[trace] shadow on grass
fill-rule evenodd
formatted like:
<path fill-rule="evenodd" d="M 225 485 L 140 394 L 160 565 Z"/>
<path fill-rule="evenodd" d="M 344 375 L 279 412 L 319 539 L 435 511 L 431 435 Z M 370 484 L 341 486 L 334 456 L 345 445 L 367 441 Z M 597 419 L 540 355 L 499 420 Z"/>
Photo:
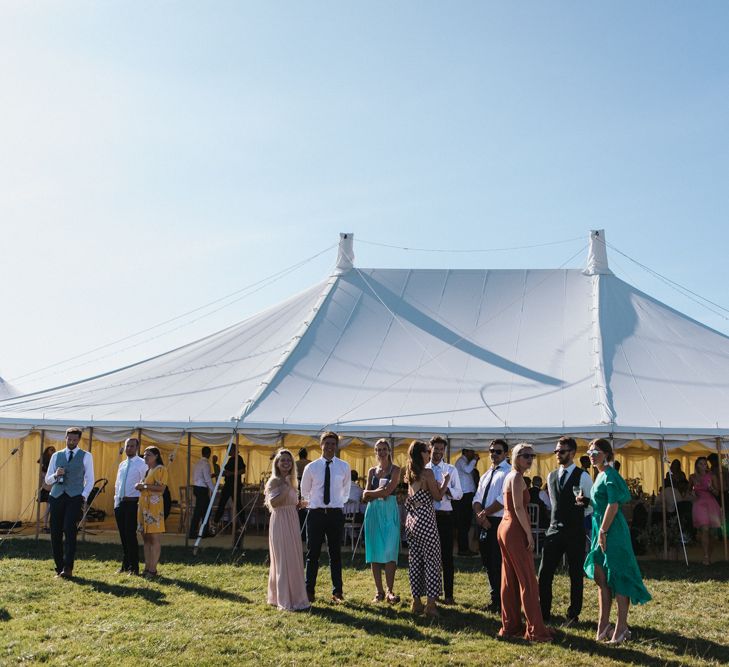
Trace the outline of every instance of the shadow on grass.
<path fill-rule="evenodd" d="M 707 566 L 694 562 L 690 562 L 688 567 L 682 562 L 646 561 L 639 561 L 640 569 L 646 577 L 659 580 L 695 582 L 706 581 L 729 581 L 729 562 L 720 562 Z"/>
<path fill-rule="evenodd" d="M 157 581 L 162 584 L 172 584 L 187 591 L 198 595 L 215 599 L 221 599 L 237 603 L 250 604 L 251 601 L 247 598 L 238 594 L 207 586 L 194 582 L 181 579 L 177 579 L 161 575 Z"/>
<path fill-rule="evenodd" d="M 391 622 L 395 618 L 402 620 L 403 614 L 390 609 L 382 611 L 392 612 L 383 615 L 375 614 L 365 606 L 347 604 L 347 606 L 313 606 L 311 614 L 325 618 L 331 622 L 343 625 L 349 628 L 359 628 L 364 630 L 369 634 L 381 635 L 396 639 L 416 640 L 439 645 L 448 645 L 449 641 L 444 638 L 429 636 L 416 627 Z M 364 612 L 364 618 L 360 615 L 355 615 L 347 611 L 348 606 L 355 607 L 360 613 Z"/>
<path fill-rule="evenodd" d="M 8 611 L 4 608 L 0 608 L 0 622 L 5 622 L 10 621 L 12 617 Z"/>
<path fill-rule="evenodd" d="M 151 588 L 146 588 L 132 587 L 128 585 L 111 584 L 104 581 L 75 576 L 71 582 L 84 586 L 88 586 L 99 592 L 113 595 L 121 598 L 140 597 L 153 604 L 160 606 L 168 605 L 164 592 Z"/>
<path fill-rule="evenodd" d="M 705 642 L 701 640 L 703 652 L 688 650 L 690 644 L 698 644 L 698 640 L 688 640 L 677 636 L 631 626 L 633 636 L 631 640 L 626 643 L 615 646 L 589 638 L 564 633 L 559 630 L 556 638 L 557 644 L 573 651 L 580 651 L 594 658 L 604 658 L 627 664 L 638 664 L 650 667 L 681 667 L 686 664 L 685 660 L 680 658 L 684 655 L 700 656 L 704 658 L 708 655 L 725 663 L 729 654 L 728 649 L 713 642 Z M 641 642 L 650 643 L 660 643 L 664 641 L 676 655 L 677 660 L 668 660 L 662 657 L 652 656 L 641 650 Z"/>

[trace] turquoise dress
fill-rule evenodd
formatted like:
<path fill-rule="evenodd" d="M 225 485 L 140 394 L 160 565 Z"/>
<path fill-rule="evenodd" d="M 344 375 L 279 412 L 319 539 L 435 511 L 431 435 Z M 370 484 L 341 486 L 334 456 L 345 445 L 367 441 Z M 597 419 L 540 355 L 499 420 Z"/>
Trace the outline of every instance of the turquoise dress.
<path fill-rule="evenodd" d="M 365 557 L 367 563 L 380 563 L 397 562 L 400 548 L 400 514 L 395 493 L 387 497 L 373 500 L 367 502 L 364 519 Z M 379 485 L 379 479 L 373 474 L 368 481 L 367 490 L 376 490 Z M 389 484 L 391 472 L 385 478 Z"/>
<path fill-rule="evenodd" d="M 617 471 L 609 466 L 597 476 L 591 492 L 591 504 L 594 510 L 592 517 L 592 535 L 591 546 L 586 558 L 584 569 L 589 578 L 594 579 L 595 566 L 601 566 L 606 575 L 608 586 L 613 595 L 622 595 L 630 598 L 631 604 L 641 604 L 651 600 L 651 596 L 643 584 L 642 577 L 632 547 L 629 527 L 622 511 L 618 511 L 607 533 L 606 550 L 604 554 L 598 543 L 599 531 L 607 506 L 613 503 L 624 504 L 630 500 L 630 494 L 626 483 Z"/>

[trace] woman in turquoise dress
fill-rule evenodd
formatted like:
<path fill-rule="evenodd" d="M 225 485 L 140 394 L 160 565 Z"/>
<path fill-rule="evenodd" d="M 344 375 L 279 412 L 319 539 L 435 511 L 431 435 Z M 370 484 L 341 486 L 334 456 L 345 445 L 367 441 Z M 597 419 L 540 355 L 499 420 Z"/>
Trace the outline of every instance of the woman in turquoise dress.
<path fill-rule="evenodd" d="M 652 599 L 644 584 L 632 547 L 629 528 L 620 506 L 630 500 L 630 495 L 626 482 L 612 466 L 613 454 L 611 444 L 603 438 L 591 441 L 587 452 L 593 466 L 599 471 L 592 488 L 590 500 L 578 495 L 577 502 L 584 505 L 589 502 L 593 506 L 591 546 L 586 558 L 584 569 L 589 578 L 594 579 L 599 589 L 599 612 L 597 639 L 616 644 L 631 638 L 627 622 L 630 603 L 641 604 Z M 609 622 L 613 597 L 617 604 L 617 621 L 614 628 Z"/>
<path fill-rule="evenodd" d="M 371 564 L 376 591 L 373 603 L 385 600 L 392 605 L 401 599 L 394 592 L 394 583 L 400 544 L 400 516 L 395 493 L 400 480 L 400 468 L 393 464 L 390 444 L 387 439 L 379 439 L 374 448 L 378 464 L 368 470 L 367 485 L 362 497 L 363 501 L 367 503 L 364 520 L 365 550 L 366 562 Z M 384 567 L 387 592 L 382 588 L 382 571 Z"/>

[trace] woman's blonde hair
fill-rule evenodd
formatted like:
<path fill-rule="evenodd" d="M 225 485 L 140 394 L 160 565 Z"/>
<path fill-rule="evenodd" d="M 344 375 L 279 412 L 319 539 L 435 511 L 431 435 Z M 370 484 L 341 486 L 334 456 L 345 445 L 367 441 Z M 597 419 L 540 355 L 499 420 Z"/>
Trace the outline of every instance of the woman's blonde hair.
<path fill-rule="evenodd" d="M 293 488 L 298 488 L 295 464 L 295 460 L 291 451 L 281 448 L 276 452 L 272 462 L 272 470 L 271 475 L 265 486 L 264 493 L 264 504 L 271 511 L 270 499 L 272 498 L 274 490 L 278 490 L 282 485 L 287 484 Z M 285 476 L 281 471 L 279 465 L 280 460 L 284 455 L 288 455 L 291 459 L 292 463 L 292 468 L 290 473 Z"/>
<path fill-rule="evenodd" d="M 380 445 L 383 444 L 387 446 L 388 450 L 388 457 L 391 465 L 392 463 L 393 465 L 392 447 L 389 439 L 385 438 L 379 438 L 374 445 L 375 452 L 379 444 Z"/>
<path fill-rule="evenodd" d="M 527 442 L 523 442 L 518 444 L 512 449 L 511 456 L 511 463 L 512 469 L 518 472 L 518 468 L 516 466 L 518 458 L 522 451 L 526 449 L 530 450 L 535 451 L 533 445 Z"/>

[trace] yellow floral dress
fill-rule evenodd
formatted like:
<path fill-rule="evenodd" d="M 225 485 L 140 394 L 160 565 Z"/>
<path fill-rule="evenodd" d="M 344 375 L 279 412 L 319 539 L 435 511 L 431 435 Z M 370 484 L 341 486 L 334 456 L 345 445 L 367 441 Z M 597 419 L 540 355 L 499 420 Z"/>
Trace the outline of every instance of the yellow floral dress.
<path fill-rule="evenodd" d="M 138 508 L 138 522 L 142 533 L 152 534 L 165 532 L 163 494 L 143 489 L 140 493 L 140 498 Z M 164 466 L 159 465 L 148 471 L 143 483 L 149 485 L 168 485 L 168 472 Z"/>

